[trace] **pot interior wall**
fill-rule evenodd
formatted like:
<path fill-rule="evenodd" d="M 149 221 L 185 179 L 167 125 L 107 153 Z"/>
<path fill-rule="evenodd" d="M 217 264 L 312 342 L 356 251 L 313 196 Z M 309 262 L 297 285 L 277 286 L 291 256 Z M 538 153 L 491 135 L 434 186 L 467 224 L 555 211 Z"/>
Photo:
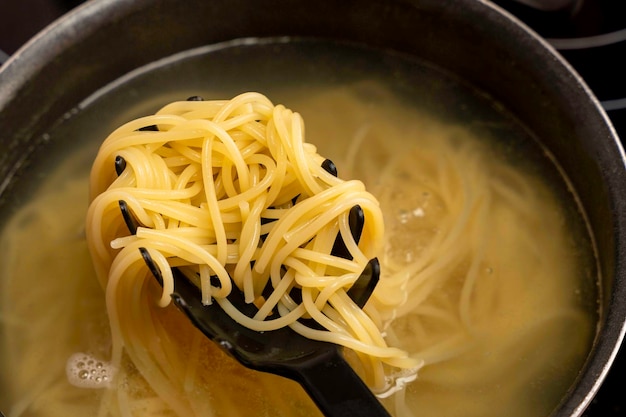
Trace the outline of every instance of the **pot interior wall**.
<path fill-rule="evenodd" d="M 411 54 L 443 68 L 483 91 L 518 117 L 553 154 L 579 194 L 596 238 L 605 293 L 603 338 L 599 340 L 580 385 L 563 406 L 562 415 L 571 415 L 594 387 L 621 336 L 625 297 L 623 285 L 623 218 L 624 172 L 621 153 L 613 133 L 585 87 L 546 47 L 520 27 L 481 1 L 331 1 L 303 2 L 272 0 L 259 7 L 243 0 L 200 2 L 183 2 L 175 0 L 103 1 L 84 5 L 49 30 L 22 52 L 0 74 L 0 161 L 0 195 L 10 189 L 10 175 L 51 125 L 93 92 L 131 70 L 174 53 L 200 46 L 245 37 L 288 36 L 320 37 L 361 43 Z"/>

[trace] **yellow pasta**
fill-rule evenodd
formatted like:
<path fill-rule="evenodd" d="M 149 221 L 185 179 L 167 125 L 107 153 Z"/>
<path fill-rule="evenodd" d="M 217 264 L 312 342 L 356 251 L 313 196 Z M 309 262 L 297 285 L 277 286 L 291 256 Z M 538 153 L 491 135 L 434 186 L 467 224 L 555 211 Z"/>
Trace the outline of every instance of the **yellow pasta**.
<path fill-rule="evenodd" d="M 163 289 L 156 302 L 166 308 L 176 285 L 170 268 L 178 267 L 199 284 L 205 305 L 215 301 L 234 319 L 253 330 L 269 331 L 288 326 L 308 338 L 332 342 L 353 350 L 361 360 L 362 374 L 374 391 L 386 391 L 398 367 L 414 375 L 421 363 L 403 350 L 388 346 L 378 325 L 346 293 L 372 258 L 376 257 L 382 247 L 384 230 L 382 214 L 378 203 L 359 180 L 343 181 L 321 167 L 324 160 L 304 138 L 304 124 L 300 115 L 280 105 L 274 106 L 263 94 L 246 93 L 225 101 L 187 101 L 168 104 L 154 115 L 130 122 L 114 131 L 102 144 L 91 171 L 91 202 L 86 223 L 87 238 L 100 282 L 106 287 L 107 305 L 114 337 L 113 361 L 120 364 L 124 349 L 135 352 L 138 362 L 149 368 L 161 366 L 153 358 L 140 354 L 142 339 L 131 333 L 123 293 L 135 291 L 151 281 L 138 248 L 145 248 L 163 273 Z M 261 310 L 253 317 L 247 317 L 226 299 L 231 291 L 242 291 L 248 303 L 255 302 Z M 362 239 L 356 244 L 348 225 L 349 210 L 358 204 L 365 216 Z M 122 199 L 141 224 L 134 235 L 127 230 L 118 205 Z M 348 260 L 330 253 L 339 233 L 351 255 Z M 312 318 L 325 329 L 313 329 L 297 321 L 301 318 Z M 302 301 L 296 302 L 289 294 L 294 288 L 302 293 Z M 126 162 L 122 170 L 115 170 L 116 159 Z M 166 385 L 169 375 L 153 372 Z M 265 299 L 262 292 L 269 284 L 273 290 Z"/>
<path fill-rule="evenodd" d="M 0 327 L 4 334 L 0 367 L 9 392 L 0 389 L 6 417 L 98 416 L 102 417 L 183 416 L 320 416 L 319 410 L 295 381 L 244 368 L 207 339 L 170 303 L 169 293 L 177 286 L 168 268 L 177 267 L 203 289 L 205 302 L 214 301 L 235 316 L 242 314 L 225 299 L 227 292 L 243 290 L 259 309 L 255 317 L 239 317 L 261 331 L 289 325 L 306 336 L 343 344 L 346 358 L 371 386 L 390 413 L 397 417 L 548 416 L 575 379 L 595 335 L 593 250 L 580 240 L 580 224 L 567 217 L 569 200 L 561 200 L 552 183 L 537 175 L 532 152 L 516 154 L 514 163 L 496 148 L 504 137 L 491 142 L 475 124 L 461 125 L 408 104 L 378 83 L 356 83 L 345 88 L 291 87 L 280 96 L 305 115 L 307 136 L 319 149 L 305 141 L 300 118 L 260 96 L 243 95 L 235 100 L 171 103 L 157 114 L 141 118 L 117 129 L 103 145 L 93 170 L 87 238 L 83 232 L 88 186 L 84 166 L 93 160 L 93 148 L 78 149 L 42 180 L 35 196 L 8 219 L 0 237 Z M 364 309 L 355 309 L 345 291 L 373 255 L 380 259 L 381 279 Z M 352 241 L 346 210 L 357 202 L 366 214 L 365 231 L 358 244 Z M 379 203 L 357 182 L 339 180 L 320 168 L 324 158 L 317 153 L 332 156 L 344 179 L 359 178 Z M 150 274 L 139 250 L 146 247 L 163 274 L 163 289 Z M 120 214 L 119 200 L 123 200 L 142 226 L 132 235 Z M 353 260 L 329 255 L 337 233 L 342 233 Z M 300 151 L 286 149 L 279 134 L 301 135 Z M 296 320 L 311 316 L 331 330 L 310 329 Z M 83 135 L 100 143 L 95 118 Z M 115 156 L 124 158 L 127 168 L 117 176 Z M 293 287 L 302 288 L 302 300 L 285 296 Z M 205 172 L 214 179 L 208 202 Z M 88 363 L 96 373 L 80 378 Z M 310 173 L 294 173 L 305 161 Z M 258 298 L 267 284 L 275 290 Z M 124 115 L 123 105 L 111 113 Z M 222 217 L 215 223 L 210 210 Z M 385 223 L 375 221 L 382 211 Z M 204 118 L 212 123 L 189 122 Z"/>

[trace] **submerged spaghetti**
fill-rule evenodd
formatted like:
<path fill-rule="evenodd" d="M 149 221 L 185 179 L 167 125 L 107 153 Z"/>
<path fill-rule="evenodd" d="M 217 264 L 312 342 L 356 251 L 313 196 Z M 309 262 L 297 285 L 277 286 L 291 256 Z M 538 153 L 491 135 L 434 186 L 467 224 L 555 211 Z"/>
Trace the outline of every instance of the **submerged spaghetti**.
<path fill-rule="evenodd" d="M 566 214 L 578 206 L 555 191 L 562 186 L 537 174 L 542 159 L 524 147 L 509 155 L 510 138 L 496 124 L 496 131 L 477 129 L 475 124 L 456 124 L 402 101 L 383 84 L 369 82 L 329 88 L 302 86 L 273 92 L 301 111 L 307 122 L 307 138 L 341 167 L 342 178 L 359 178 L 380 203 L 385 222 L 380 281 L 364 310 L 384 332 L 388 345 L 403 349 L 423 364 L 416 379 L 382 401 L 395 417 L 520 417 L 549 415 L 577 376 L 595 334 L 595 261 L 592 249 L 579 240 L 581 221 Z M 34 170 L 27 177 L 39 178 L 37 192 L 27 204 L 19 203 L 0 234 L 0 407 L 8 417 L 79 417 L 97 415 L 110 417 L 173 416 L 256 416 L 313 417 L 321 414 L 299 385 L 288 379 L 244 368 L 207 339 L 174 306 L 158 307 L 162 292 L 141 261 L 133 264 L 106 300 L 94 274 L 83 230 L 88 188 L 86 166 L 91 165 L 95 150 L 91 145 L 73 151 L 51 172 Z M 78 114 L 90 123 L 73 124 L 51 136 L 56 139 L 79 126 L 88 126 L 77 134 L 101 144 L 102 137 L 94 127 L 110 126 L 128 107 L 100 106 L 116 112 Z M 114 237 L 130 235 L 114 204 L 109 214 L 120 231 Z M 118 177 L 108 161 L 103 190 Z M 349 348 L 345 352 L 360 373 L 363 367 Z M 94 379 L 81 380 L 82 371 L 95 369 Z M 100 390 L 86 389 L 111 374 Z M 111 260 L 117 252 L 104 243 Z M 111 345 L 118 356 L 111 364 Z M 114 313 L 106 314 L 105 300 Z M 144 90 L 142 98 L 155 93 Z"/>
<path fill-rule="evenodd" d="M 137 335 L 134 323 L 149 322 L 148 331 L 159 333 L 159 325 L 129 296 L 150 285 L 151 279 L 140 250 L 146 248 L 163 274 L 163 288 L 157 302 L 162 307 L 168 306 L 175 284 L 171 268 L 179 268 L 200 287 L 205 305 L 215 300 L 236 321 L 254 330 L 269 331 L 287 326 L 308 338 L 336 343 L 351 349 L 359 360 L 358 368 L 373 390 L 388 390 L 392 375 L 397 369 L 414 376 L 421 363 L 403 350 L 388 346 L 382 334 L 384 322 L 372 319 L 383 314 L 361 309 L 346 293 L 372 258 L 380 252 L 383 240 L 383 218 L 377 201 L 358 180 L 343 181 L 321 167 L 324 160 L 304 138 L 304 125 L 300 115 L 280 105 L 274 106 L 264 95 L 247 92 L 230 100 L 175 102 L 164 107 L 154 115 L 132 121 L 114 131 L 103 143 L 93 165 L 91 175 L 91 202 L 87 217 L 87 238 L 100 282 L 106 289 L 107 306 L 113 335 L 113 362 L 120 363 L 124 348 L 136 364 L 152 360 L 141 356 L 141 342 L 149 339 Z M 361 240 L 357 243 L 351 233 L 348 220 L 350 209 L 357 205 L 363 209 L 365 220 Z M 260 308 L 253 318 L 243 314 L 225 298 L 234 290 L 241 290 L 247 302 Z M 119 201 L 124 201 L 141 224 L 134 234 L 129 234 L 119 209 Z M 332 248 L 339 234 L 350 254 L 349 259 L 332 255 Z M 313 318 L 324 330 L 309 327 L 299 322 L 299 318 Z M 169 376 L 165 372 L 157 378 L 167 385 Z M 116 170 L 116 159 L 125 163 Z M 290 296 L 295 288 L 301 297 Z"/>

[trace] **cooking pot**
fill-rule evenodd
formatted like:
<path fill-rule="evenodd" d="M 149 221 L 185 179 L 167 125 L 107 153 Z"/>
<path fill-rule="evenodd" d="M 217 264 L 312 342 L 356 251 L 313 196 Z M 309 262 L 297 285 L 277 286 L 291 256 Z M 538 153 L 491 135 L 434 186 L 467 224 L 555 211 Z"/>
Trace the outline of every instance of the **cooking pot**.
<path fill-rule="evenodd" d="M 234 39 L 254 37 L 314 37 L 353 42 L 412 55 L 446 70 L 490 97 L 513 114 L 552 153 L 579 196 L 597 247 L 602 294 L 598 332 L 587 360 L 577 380 L 553 414 L 557 416 L 580 416 L 600 386 L 614 358 L 622 340 L 626 315 L 626 174 L 623 151 L 615 133 L 597 101 L 581 79 L 551 47 L 514 18 L 485 0 L 318 0 L 314 2 L 279 0 L 256 2 L 245 0 L 182 1 L 176 0 L 93 0 L 76 9 L 43 31 L 12 57 L 0 70 L 0 205 L 5 204 L 17 176 L 35 148 L 47 146 L 46 131 L 92 93 L 134 69 L 181 51 Z"/>

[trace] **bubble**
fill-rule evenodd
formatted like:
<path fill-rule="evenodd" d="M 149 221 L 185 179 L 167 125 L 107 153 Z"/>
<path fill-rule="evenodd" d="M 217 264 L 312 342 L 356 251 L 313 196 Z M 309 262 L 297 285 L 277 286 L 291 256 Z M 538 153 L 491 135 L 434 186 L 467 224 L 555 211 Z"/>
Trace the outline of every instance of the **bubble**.
<path fill-rule="evenodd" d="M 425 212 L 423 208 L 422 207 L 418 207 L 412 211 L 413 216 L 416 217 L 423 217 L 425 216 Z"/>
<path fill-rule="evenodd" d="M 69 383 L 80 388 L 90 388 L 95 389 L 108 387 L 111 380 L 112 380 L 116 370 L 112 365 L 104 361 L 99 360 L 86 353 L 74 353 L 68 360 L 66 366 L 66 375 Z"/>
<path fill-rule="evenodd" d="M 401 224 L 405 224 L 409 221 L 411 216 L 410 212 L 407 211 L 403 209 L 402 209 L 398 211 L 397 216 L 398 219 Z"/>

